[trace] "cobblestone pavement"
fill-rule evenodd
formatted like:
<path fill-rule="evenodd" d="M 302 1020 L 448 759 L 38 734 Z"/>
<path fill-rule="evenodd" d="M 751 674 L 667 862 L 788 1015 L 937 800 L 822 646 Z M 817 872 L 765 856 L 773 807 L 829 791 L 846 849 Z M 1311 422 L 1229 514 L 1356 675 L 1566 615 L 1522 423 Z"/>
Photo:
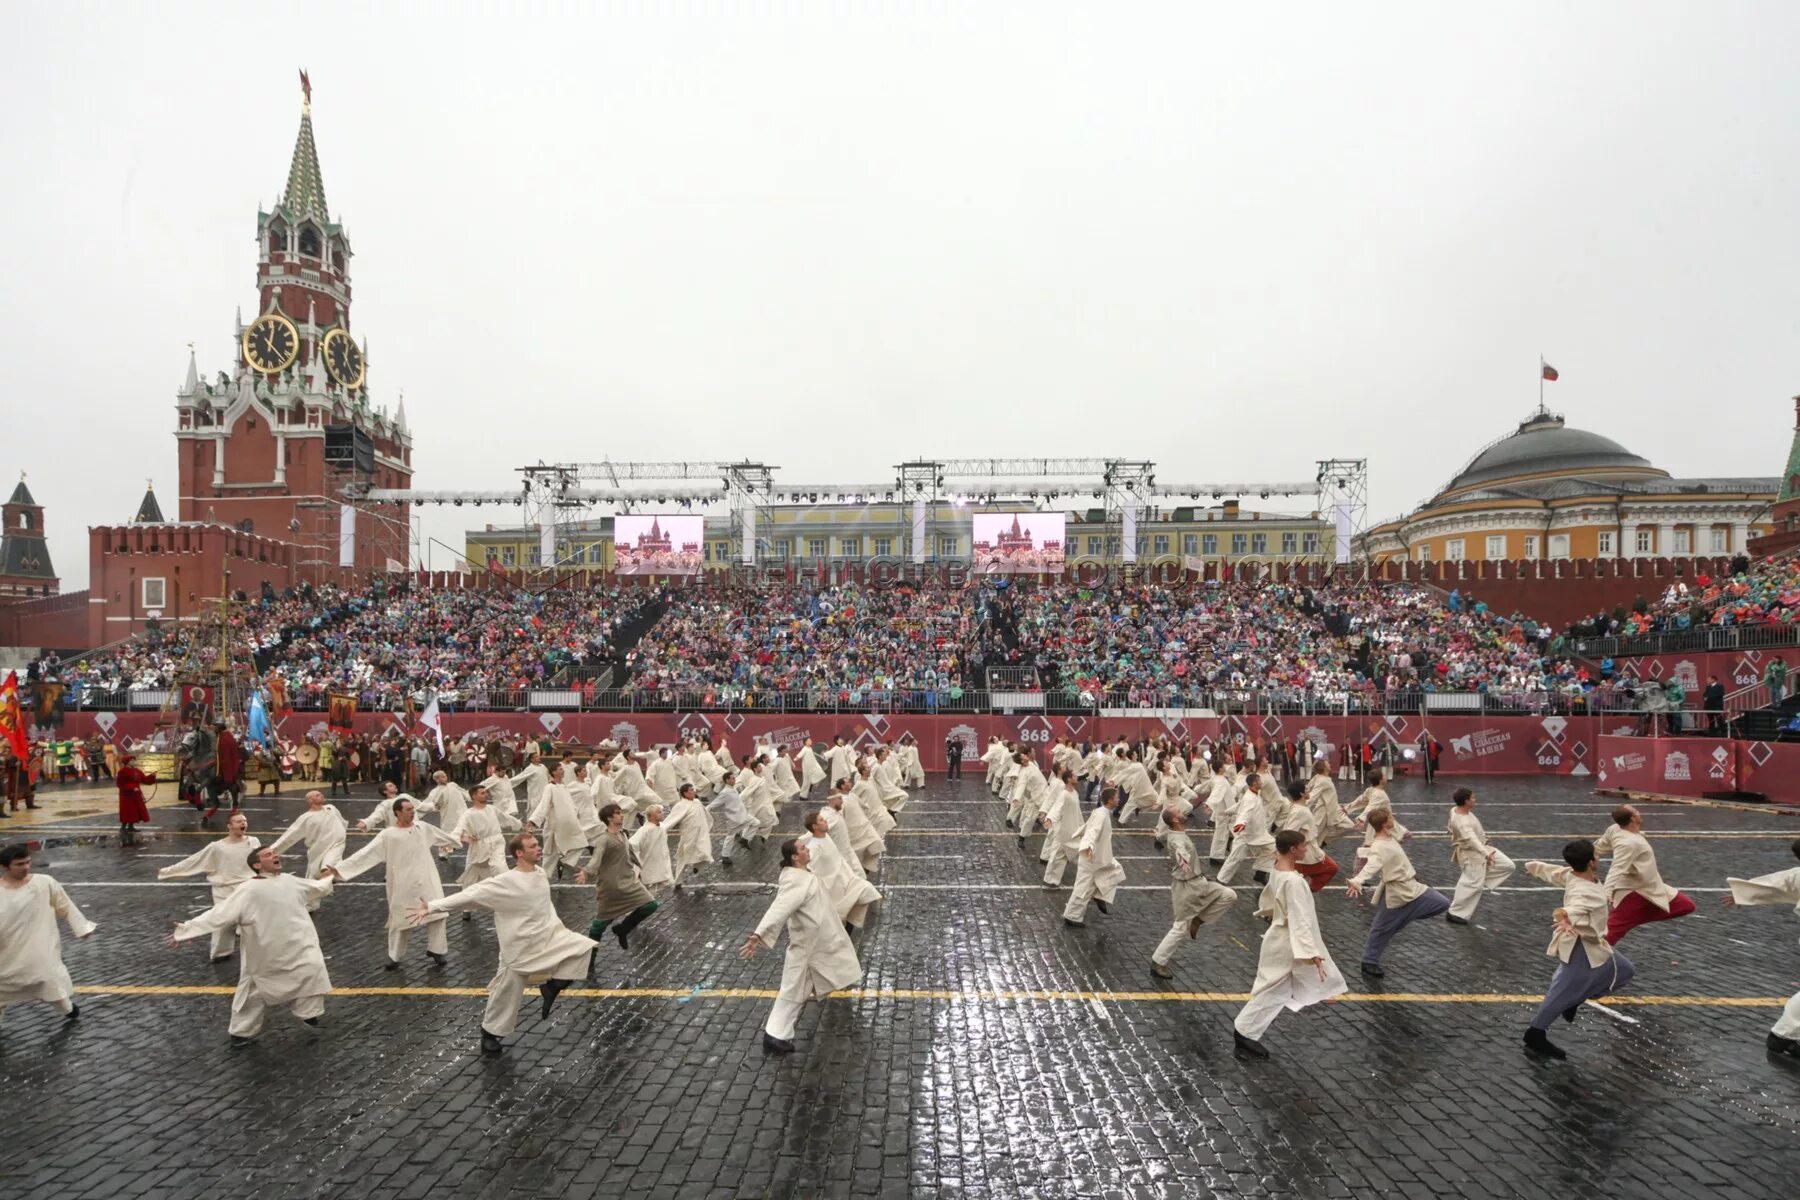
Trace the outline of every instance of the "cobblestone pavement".
<path fill-rule="evenodd" d="M 1416 924 L 1396 939 L 1379 992 L 1352 974 L 1353 996 L 1276 1021 L 1267 1062 L 1234 1058 L 1229 1025 L 1252 979 L 1259 935 L 1251 895 L 1179 952 L 1168 987 L 1148 975 L 1148 956 L 1171 916 L 1146 818 L 1117 842 L 1129 879 L 1110 915 L 1090 912 L 1086 930 L 1061 926 L 1062 895 L 1041 891 L 1035 845 L 1019 848 L 979 781 L 934 781 L 904 812 L 879 881 L 887 897 L 860 940 L 864 985 L 803 1014 L 794 1056 L 765 1058 L 758 1034 L 781 970 L 779 953 L 743 964 L 732 953 L 767 905 L 776 868 L 773 844 L 706 871 L 712 886 L 674 899 L 635 935 L 629 956 L 607 939 L 595 989 L 567 993 L 547 1022 L 530 1007 L 502 1057 L 477 1054 L 477 1024 L 496 953 L 488 918 L 450 924 L 450 966 L 432 969 L 417 938 L 402 972 L 383 971 L 380 873 L 340 888 L 318 916 L 337 991 L 317 1032 L 276 1014 L 253 1047 L 231 1050 L 224 1030 L 236 963 L 208 964 L 202 943 L 164 948 L 165 929 L 208 903 L 204 882 L 154 883 L 155 870 L 204 842 L 188 810 L 157 809 L 157 832 L 132 849 L 114 845 L 106 817 L 68 817 L 49 788 L 37 868 L 58 877 L 101 930 L 64 948 L 84 1012 L 71 1026 L 42 1004 L 11 1009 L 0 1037 L 0 1093 L 7 1097 L 0 1177 L 7 1197 L 424 1197 L 1062 1196 L 1791 1197 L 1800 1156 L 1800 1063 L 1768 1058 L 1762 1041 L 1782 999 L 1800 987 L 1799 927 L 1785 910 L 1725 911 L 1722 880 L 1790 866 L 1800 816 L 1656 805 L 1646 817 L 1666 877 L 1701 904 L 1695 917 L 1635 931 L 1626 943 L 1639 976 L 1619 1002 L 1554 1031 L 1568 1062 L 1528 1060 L 1518 1038 L 1552 971 L 1543 951 L 1556 894 L 1520 873 L 1484 902 L 1474 927 Z M 1478 789 L 1491 839 L 1515 858 L 1553 858 L 1568 836 L 1598 834 L 1611 804 L 1571 780 L 1489 781 Z M 1450 787 L 1402 782 L 1394 793 L 1422 877 L 1443 887 L 1454 880 L 1441 830 Z M 1333 888 L 1319 898 L 1324 931 L 1338 961 L 1353 970 L 1371 913 Z M 296 791 L 247 806 L 266 842 L 302 808 Z M 569 884 L 556 892 L 566 921 L 585 927 L 589 892 Z M 359 817 L 369 796 L 340 804 Z"/>

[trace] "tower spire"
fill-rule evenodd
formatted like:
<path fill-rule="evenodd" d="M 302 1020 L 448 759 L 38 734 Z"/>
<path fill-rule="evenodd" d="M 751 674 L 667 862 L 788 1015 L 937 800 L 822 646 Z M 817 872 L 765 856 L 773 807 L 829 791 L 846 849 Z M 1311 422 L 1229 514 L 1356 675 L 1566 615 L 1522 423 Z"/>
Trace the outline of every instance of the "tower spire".
<path fill-rule="evenodd" d="M 300 72 L 303 95 L 302 117 L 291 161 L 288 179 L 280 204 L 293 220 L 312 215 L 322 224 L 329 224 L 329 214 L 310 116 L 311 85 L 305 70 Z"/>

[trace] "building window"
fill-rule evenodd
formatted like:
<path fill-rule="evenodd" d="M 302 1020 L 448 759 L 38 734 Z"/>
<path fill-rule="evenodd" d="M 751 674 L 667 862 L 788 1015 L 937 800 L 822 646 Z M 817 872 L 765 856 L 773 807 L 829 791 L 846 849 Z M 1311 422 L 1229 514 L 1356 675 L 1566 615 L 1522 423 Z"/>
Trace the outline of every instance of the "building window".
<path fill-rule="evenodd" d="M 1720 553 L 1728 550 L 1727 539 L 1727 530 L 1715 527 L 1710 530 L 1710 550 L 1715 553 Z"/>
<path fill-rule="evenodd" d="M 1109 535 L 1106 540 L 1106 548 L 1105 552 L 1108 557 L 1118 557 L 1120 553 L 1121 538 L 1117 535 Z"/>
<path fill-rule="evenodd" d="M 1446 561 L 1459 562 L 1465 560 L 1465 541 L 1461 538 L 1447 539 L 1445 554 Z"/>
<path fill-rule="evenodd" d="M 1489 561 L 1503 559 L 1506 555 L 1506 535 L 1488 535 L 1485 540 L 1485 556 Z"/>
<path fill-rule="evenodd" d="M 1431 547 L 1429 543 L 1421 543 L 1416 547 L 1415 554 L 1416 560 L 1423 563 L 1431 561 Z"/>
<path fill-rule="evenodd" d="M 514 546 L 506 546 L 502 548 L 502 563 L 506 566 L 513 566 L 516 562 L 516 552 Z"/>
<path fill-rule="evenodd" d="M 1098 557 L 1103 553 L 1103 542 L 1101 536 L 1089 536 L 1087 539 L 1087 553 L 1089 556 Z"/>
<path fill-rule="evenodd" d="M 859 558 L 861 554 L 861 543 L 860 538 L 841 538 L 840 543 L 840 553 L 842 557 L 851 558 Z"/>
<path fill-rule="evenodd" d="M 1251 552 L 1258 555 L 1267 554 L 1267 533 L 1258 532 L 1251 535 Z"/>
<path fill-rule="evenodd" d="M 1539 537 L 1535 535 L 1525 535 L 1524 540 L 1524 558 L 1534 560 L 1539 557 Z"/>
<path fill-rule="evenodd" d="M 1233 533 L 1231 537 L 1231 555 L 1240 556 L 1246 552 L 1248 541 L 1247 535 L 1242 533 Z"/>
<path fill-rule="evenodd" d="M 1647 555 L 1654 552 L 1654 529 L 1639 529 L 1636 533 L 1636 553 L 1640 555 Z"/>
<path fill-rule="evenodd" d="M 890 557 L 892 552 L 892 544 L 890 538 L 875 538 L 874 543 L 874 555 L 878 558 Z"/>
<path fill-rule="evenodd" d="M 529 549 L 527 561 L 528 565 L 535 566 L 541 565 L 541 544 L 533 544 Z"/>
<path fill-rule="evenodd" d="M 1311 556 L 1319 554 L 1319 535 L 1315 532 L 1305 532 L 1302 538 L 1302 553 Z"/>
<path fill-rule="evenodd" d="M 1570 539 L 1568 534 L 1552 534 L 1549 541 L 1550 557 L 1554 559 L 1566 559 L 1570 557 Z"/>
<path fill-rule="evenodd" d="M 792 539 L 779 539 L 772 544 L 773 556 L 782 559 L 786 559 L 792 556 Z"/>
<path fill-rule="evenodd" d="M 713 545 L 710 541 L 703 544 L 703 561 L 708 562 L 713 561 Z"/>
<path fill-rule="evenodd" d="M 958 552 L 958 542 L 955 536 L 945 536 L 939 538 L 939 555 L 943 557 L 955 557 Z"/>
<path fill-rule="evenodd" d="M 1285 555 L 1292 555 L 1296 553 L 1297 547 L 1297 535 L 1291 531 L 1286 531 L 1281 534 L 1281 552 Z"/>
<path fill-rule="evenodd" d="M 1168 554 L 1170 544 L 1168 535 L 1155 535 L 1153 539 L 1153 553 L 1157 556 L 1163 556 Z"/>
<path fill-rule="evenodd" d="M 166 606 L 166 579 L 162 577 L 146 577 L 141 580 L 142 606 L 146 609 L 162 610 Z"/>
<path fill-rule="evenodd" d="M 808 549 L 809 557 L 820 559 L 824 558 L 826 554 L 826 541 L 822 538 L 809 538 L 808 543 Z"/>
<path fill-rule="evenodd" d="M 1205 556 L 1216 556 L 1218 552 L 1218 536 L 1210 533 L 1202 536 L 1202 548 L 1201 553 Z"/>
<path fill-rule="evenodd" d="M 1692 531 L 1685 529 L 1677 529 L 1674 535 L 1674 549 L 1677 554 L 1689 554 L 1693 553 L 1692 540 Z"/>
<path fill-rule="evenodd" d="M 1183 555 L 1198 555 L 1198 535 L 1192 534 L 1184 534 L 1182 540 Z"/>
<path fill-rule="evenodd" d="M 1611 556 L 1616 553 L 1615 540 L 1615 535 L 1613 531 L 1600 531 L 1598 535 L 1597 553 L 1601 556 Z"/>

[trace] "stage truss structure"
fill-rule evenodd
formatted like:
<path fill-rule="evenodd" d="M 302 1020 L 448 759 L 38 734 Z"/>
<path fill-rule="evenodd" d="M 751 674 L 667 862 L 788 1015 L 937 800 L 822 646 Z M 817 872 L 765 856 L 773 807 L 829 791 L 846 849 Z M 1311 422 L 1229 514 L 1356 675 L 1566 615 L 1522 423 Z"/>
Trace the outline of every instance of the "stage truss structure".
<path fill-rule="evenodd" d="M 600 506 L 628 514 L 648 505 L 727 509 L 731 519 L 731 560 L 749 566 L 767 555 L 771 508 L 780 504 L 903 503 L 911 507 L 910 557 L 916 564 L 938 561 L 940 511 L 943 506 L 1027 503 L 1040 508 L 1073 507 L 1083 498 L 1102 502 L 1112 559 L 1135 562 L 1138 524 L 1179 500 L 1303 498 L 1313 501 L 1313 512 L 1336 525 L 1334 561 L 1349 562 L 1351 543 L 1365 531 L 1367 517 L 1367 459 L 1319 459 L 1314 480 L 1158 482 L 1154 461 L 1121 457 L 1098 458 L 917 459 L 896 464 L 893 478 L 855 483 L 803 483 L 777 480 L 777 465 L 747 461 L 539 463 L 519 468 L 520 486 L 512 491 L 369 489 L 357 498 L 367 504 L 458 505 L 519 505 L 524 526 L 540 530 L 542 564 L 555 563 L 556 530 L 589 519 Z"/>

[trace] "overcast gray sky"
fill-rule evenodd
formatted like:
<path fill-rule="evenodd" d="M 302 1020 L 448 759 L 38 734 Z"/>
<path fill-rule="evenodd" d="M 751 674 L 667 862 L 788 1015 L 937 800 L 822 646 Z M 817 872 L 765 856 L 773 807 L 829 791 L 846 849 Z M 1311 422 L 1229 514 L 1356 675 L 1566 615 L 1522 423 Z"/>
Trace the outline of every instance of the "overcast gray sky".
<path fill-rule="evenodd" d="M 1562 371 L 1552 405 L 1676 473 L 1780 473 L 1800 384 L 1799 4 L 1460 5 L 656 4 L 552 7 L 7 3 L 0 76 L 1 386 L 6 415 L 1 474 L 28 468 L 66 589 L 85 584 L 87 525 L 129 518 L 148 475 L 171 505 L 176 486 L 172 402 L 193 340 L 208 374 L 231 365 L 234 308 L 254 305 L 254 215 L 283 185 L 299 116 L 296 67 L 309 68 L 326 194 L 354 238 L 355 329 L 369 340 L 376 402 L 406 393 L 419 488 L 515 486 L 514 466 L 541 459 L 762 458 L 795 480 L 884 478 L 906 456 L 1010 454 L 1149 456 L 1164 480 L 1310 477 L 1318 457 L 1368 456 L 1374 520 L 1408 508 L 1534 406 L 1539 352 Z M 476 510 L 426 510 L 427 533 L 456 545 Z"/>

